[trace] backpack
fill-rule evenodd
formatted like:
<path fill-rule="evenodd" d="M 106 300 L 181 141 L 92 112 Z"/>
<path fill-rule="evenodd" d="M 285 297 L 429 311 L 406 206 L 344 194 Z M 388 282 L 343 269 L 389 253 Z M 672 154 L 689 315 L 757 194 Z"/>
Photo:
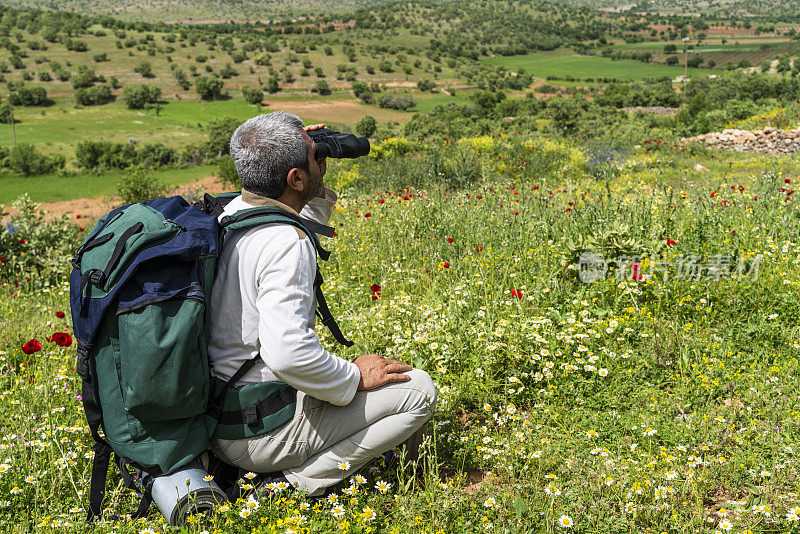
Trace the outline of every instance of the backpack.
<path fill-rule="evenodd" d="M 76 372 L 82 377 L 82 399 L 87 420 L 94 442 L 88 521 L 101 515 L 108 468 L 112 453 L 126 486 L 139 491 L 142 499 L 132 518 L 142 517 L 150 507 L 152 478 L 175 472 L 207 450 L 211 437 L 237 439 L 267 432 L 290 420 L 295 412 L 295 389 L 280 381 L 234 387 L 236 383 L 261 357 L 250 359 L 227 382 L 211 377 L 207 352 L 210 313 L 207 306 L 224 237 L 229 232 L 270 223 L 290 224 L 302 230 L 311 239 L 320 258 L 327 260 L 330 253 L 322 248 L 315 233 L 331 237 L 334 229 L 272 207 L 249 208 L 218 220 L 225 205 L 239 193 L 225 193 L 192 205 L 181 197 L 161 198 L 117 208 L 100 219 L 75 254 L 70 281 L 70 303 L 77 348 Z M 340 344 L 351 346 L 340 331 L 321 292 L 322 279 L 318 266 L 315 284 L 318 315 Z"/>

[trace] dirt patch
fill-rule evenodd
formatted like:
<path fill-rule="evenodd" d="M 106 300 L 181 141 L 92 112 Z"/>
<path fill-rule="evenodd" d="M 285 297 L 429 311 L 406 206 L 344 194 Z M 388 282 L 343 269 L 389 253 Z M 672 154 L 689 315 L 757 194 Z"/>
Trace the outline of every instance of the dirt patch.
<path fill-rule="evenodd" d="M 90 226 L 100 217 L 120 204 L 119 198 L 115 196 L 77 199 L 40 204 L 40 208 L 46 211 L 46 220 L 54 220 L 65 214 L 69 215 L 70 220 L 86 226 Z M 230 189 L 222 184 L 216 177 L 212 175 L 192 183 L 183 185 L 167 192 L 165 196 L 183 195 L 199 198 L 203 193 L 217 194 Z M 11 205 L 6 208 L 8 215 L 0 222 L 5 225 L 11 216 L 19 214 Z"/>
<path fill-rule="evenodd" d="M 321 119 L 325 117 L 331 118 L 335 122 L 351 124 L 357 123 L 365 115 L 371 115 L 381 121 L 392 120 L 398 122 L 407 122 L 414 114 L 384 109 L 377 109 L 372 106 L 368 106 L 355 101 L 324 101 L 304 100 L 292 101 L 282 100 L 271 102 L 267 101 L 267 105 L 270 109 L 283 111 L 303 117 Z"/>

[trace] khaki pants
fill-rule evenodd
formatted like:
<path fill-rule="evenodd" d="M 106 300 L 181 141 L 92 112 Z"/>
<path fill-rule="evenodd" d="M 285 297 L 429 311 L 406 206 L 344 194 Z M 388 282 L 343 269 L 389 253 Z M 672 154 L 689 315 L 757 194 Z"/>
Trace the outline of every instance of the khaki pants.
<path fill-rule="evenodd" d="M 260 436 L 239 440 L 213 440 L 212 445 L 215 454 L 226 462 L 257 473 L 282 472 L 295 488 L 307 491 L 310 496 L 321 495 L 325 489 L 357 471 L 372 459 L 404 442 L 426 423 L 431 416 L 436 402 L 437 394 L 430 376 L 423 371 L 416 369 L 406 373 L 413 378 L 409 381 L 389 384 L 369 391 L 359 391 L 347 406 L 335 406 L 298 391 L 296 412 L 292 420 L 275 430 Z M 349 462 L 350 468 L 345 470 L 339 469 L 342 462 Z"/>

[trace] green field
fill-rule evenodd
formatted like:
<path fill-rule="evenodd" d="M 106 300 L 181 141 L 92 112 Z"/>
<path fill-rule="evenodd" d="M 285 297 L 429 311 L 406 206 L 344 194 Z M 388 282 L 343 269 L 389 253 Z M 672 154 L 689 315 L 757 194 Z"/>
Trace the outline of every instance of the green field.
<path fill-rule="evenodd" d="M 84 174 L 72 177 L 63 177 L 46 175 L 30 177 L 0 177 L 0 205 L 10 205 L 22 192 L 27 193 L 34 202 L 52 202 L 115 195 L 117 191 L 117 184 L 122 176 L 123 172 L 110 172 L 96 175 L 90 174 Z M 193 167 L 170 169 L 152 172 L 166 188 L 171 189 L 194 182 L 201 178 L 214 174 L 216 166 L 202 165 Z"/>
<path fill-rule="evenodd" d="M 583 56 L 570 51 L 560 50 L 551 52 L 540 52 L 524 55 L 495 57 L 484 60 L 495 65 L 503 65 L 514 71 L 524 68 L 527 73 L 543 79 L 549 76 L 564 76 L 569 75 L 575 78 L 614 78 L 622 80 L 638 81 L 647 78 L 654 78 L 667 76 L 673 79 L 684 72 L 683 67 L 673 67 L 662 64 L 648 63 L 632 60 L 617 60 L 596 56 Z M 708 74 L 709 70 L 697 69 L 689 69 L 690 74 Z"/>

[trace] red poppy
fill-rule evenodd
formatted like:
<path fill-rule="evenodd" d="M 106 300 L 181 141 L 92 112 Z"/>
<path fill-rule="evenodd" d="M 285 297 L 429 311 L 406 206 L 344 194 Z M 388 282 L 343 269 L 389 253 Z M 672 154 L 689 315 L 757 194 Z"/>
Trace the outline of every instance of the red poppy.
<path fill-rule="evenodd" d="M 371 217 L 371 213 L 366 213 L 365 212 L 364 217 L 367 218 Z"/>
<path fill-rule="evenodd" d="M 717 191 L 715 191 L 711 193 L 710 196 L 711 198 L 715 197 L 717 193 L 715 192 Z"/>
<path fill-rule="evenodd" d="M 372 284 L 371 287 L 371 292 L 376 293 L 376 292 L 380 292 L 382 288 L 381 287 L 380 285 L 376 284 Z"/>
<path fill-rule="evenodd" d="M 452 243 L 454 242 L 454 238 L 449 238 L 447 239 L 448 243 Z"/>
<path fill-rule="evenodd" d="M 632 278 L 634 279 L 632 280 L 638 281 L 642 280 L 643 276 L 639 273 L 640 263 L 633 263 L 632 266 L 633 274 Z"/>
<path fill-rule="evenodd" d="M 450 267 L 450 264 L 448 262 L 444 262 L 443 265 L 444 269 L 445 267 L 446 269 Z"/>
<path fill-rule="evenodd" d="M 408 195 L 404 195 L 403 200 L 409 200 L 409 196 Z"/>
<path fill-rule="evenodd" d="M 513 289 L 511 291 L 511 296 L 516 298 L 521 299 L 523 298 L 523 294 L 521 290 Z"/>
<path fill-rule="evenodd" d="M 77 216 L 76 214 L 76 219 L 80 219 L 82 217 L 79 213 Z"/>
<path fill-rule="evenodd" d="M 667 245 L 668 247 L 672 247 L 673 245 L 677 244 L 677 242 L 671 239 L 667 239 Z"/>
<path fill-rule="evenodd" d="M 84 230 L 84 228 L 83 227 L 79 227 L 78 230 L 79 232 L 83 232 Z"/>
<path fill-rule="evenodd" d="M 24 244 L 26 243 L 26 239 L 20 239 L 19 242 L 19 244 Z"/>
<path fill-rule="evenodd" d="M 61 311 L 57 311 L 56 313 L 56 317 L 62 319 L 60 318 L 65 318 L 65 313 Z"/>
<path fill-rule="evenodd" d="M 62 332 L 58 332 L 47 338 L 46 337 L 47 341 L 56 343 L 58 346 L 67 347 L 71 346 L 72 342 L 72 337 L 67 333 Z"/>
<path fill-rule="evenodd" d="M 0 263 L 4 263 L 3 264 L 7 262 L 7 258 L 5 257 L 0 257 Z"/>
<path fill-rule="evenodd" d="M 31 339 L 26 343 L 21 346 L 23 352 L 28 355 L 32 354 L 41 350 L 42 349 L 42 345 L 39 341 L 35 339 Z"/>
<path fill-rule="evenodd" d="M 476 246 L 475 248 L 476 252 L 480 252 L 485 248 L 482 246 Z"/>

